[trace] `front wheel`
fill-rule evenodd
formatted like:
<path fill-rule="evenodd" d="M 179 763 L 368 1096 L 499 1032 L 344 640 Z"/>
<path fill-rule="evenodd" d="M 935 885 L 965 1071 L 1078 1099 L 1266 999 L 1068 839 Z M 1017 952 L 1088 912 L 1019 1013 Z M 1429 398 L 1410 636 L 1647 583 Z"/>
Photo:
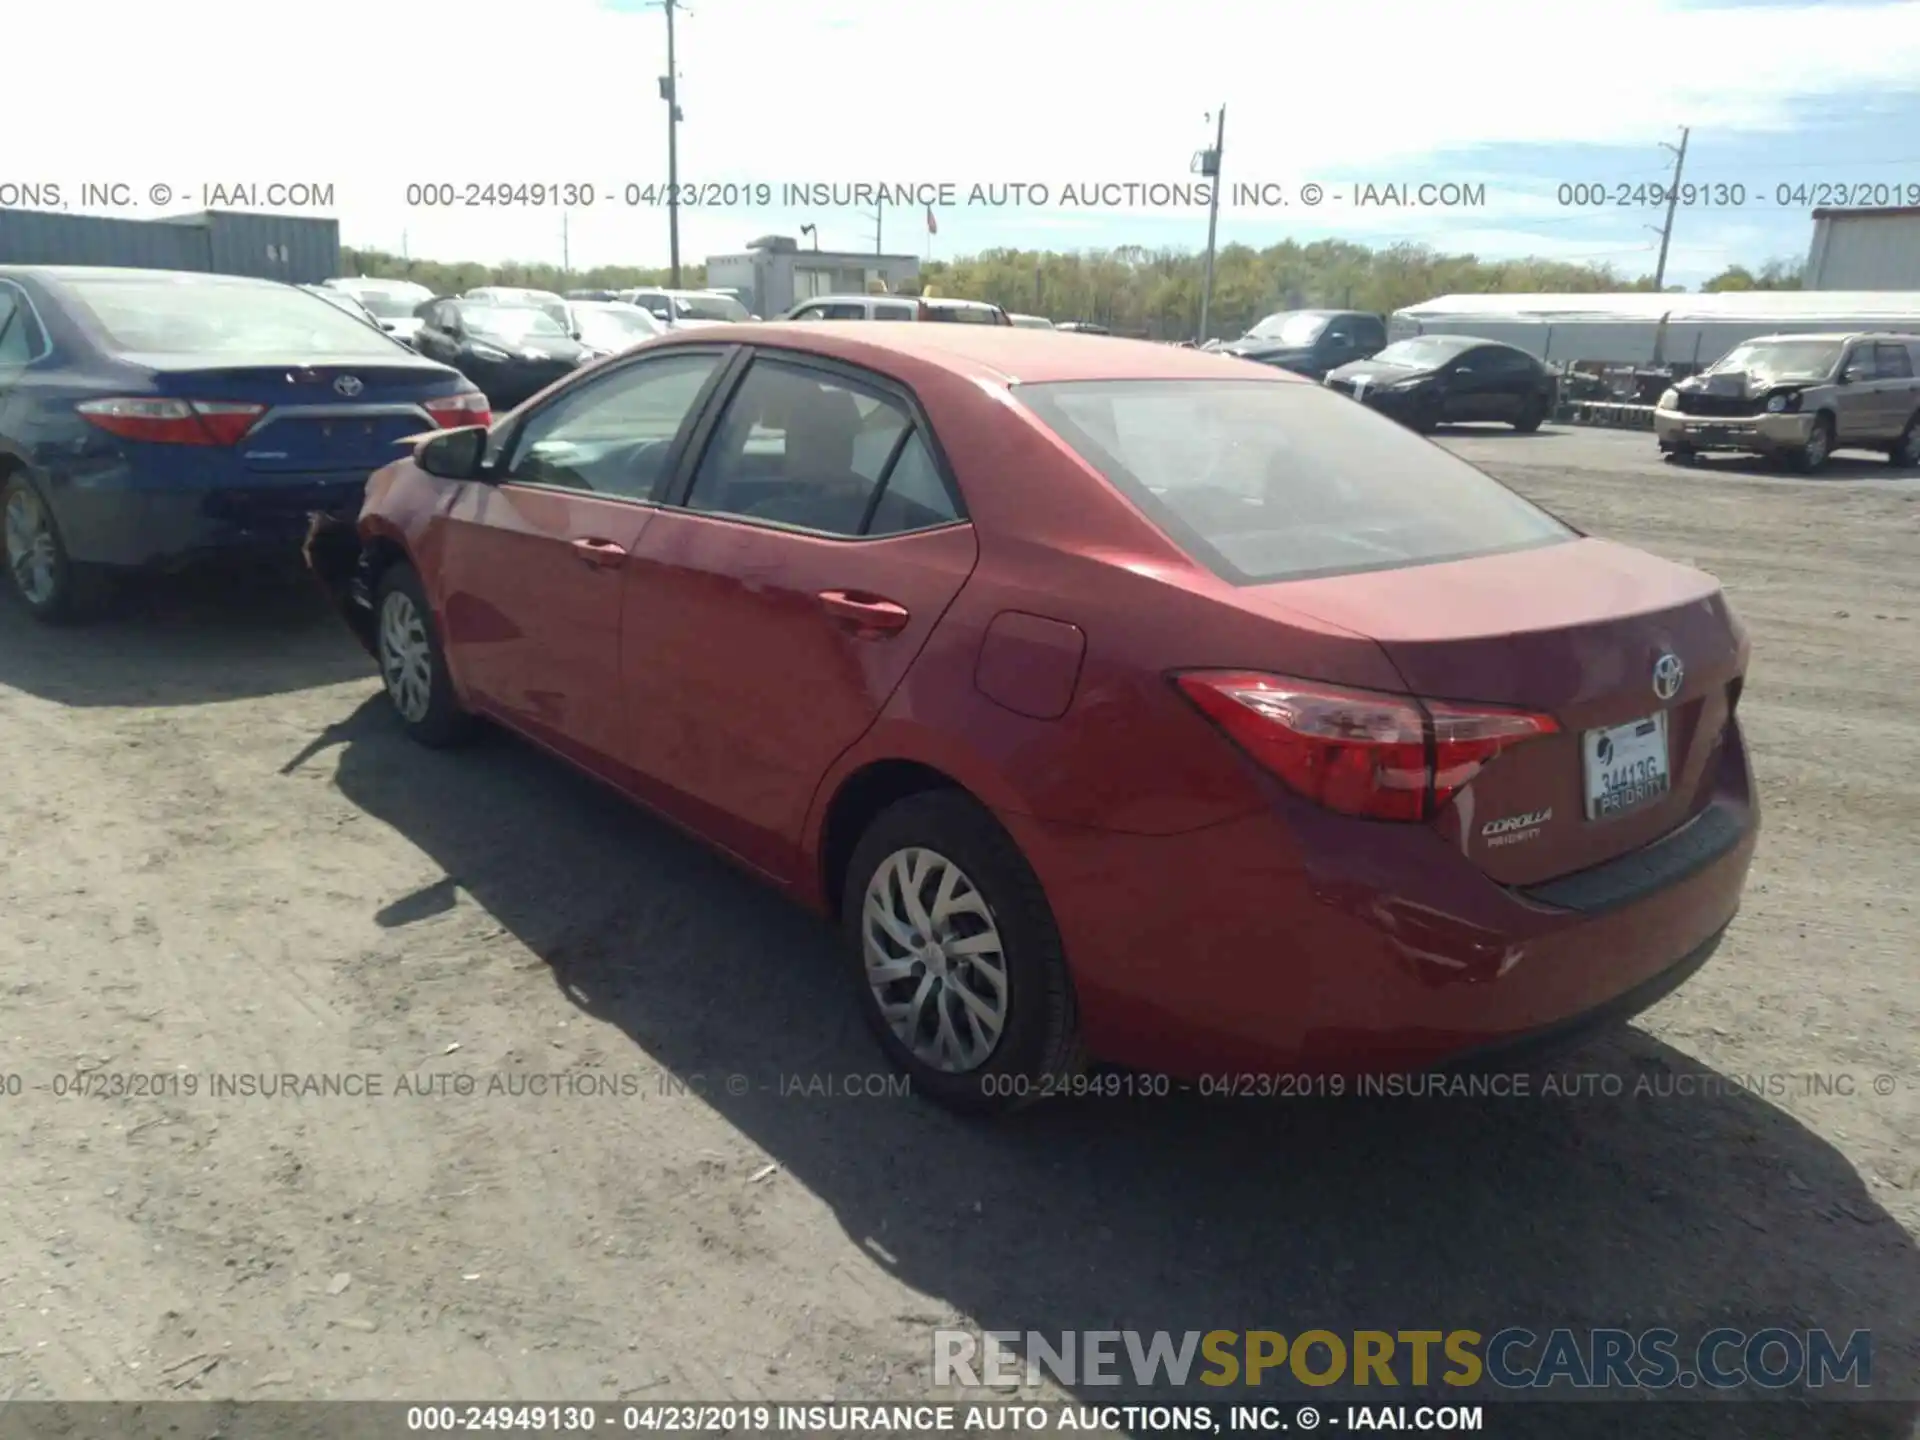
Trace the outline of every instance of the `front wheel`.
<path fill-rule="evenodd" d="M 1664 448 L 1661 453 L 1663 459 L 1666 463 L 1678 465 L 1691 465 L 1696 458 L 1696 452 L 1689 448 L 1676 446 L 1669 448 Z"/>
<path fill-rule="evenodd" d="M 879 814 L 860 841 L 849 864 L 842 899 L 843 926 L 864 1014 L 883 1048 L 920 1093 L 951 1109 L 972 1114 L 1002 1113 L 1055 1092 L 1083 1069 L 1077 1010 L 1059 933 L 1040 883 L 1012 840 L 988 812 L 958 791 L 936 791 L 909 797 Z"/>
<path fill-rule="evenodd" d="M 1823 415 L 1816 418 L 1813 428 L 1805 445 L 1787 453 L 1786 458 L 1791 468 L 1803 474 L 1811 474 L 1823 469 L 1831 457 L 1834 439 L 1833 425 L 1830 419 Z"/>
<path fill-rule="evenodd" d="M 474 723 L 457 701 L 432 613 L 416 571 L 402 562 L 384 570 L 376 587 L 375 616 L 376 653 L 388 698 L 410 737 L 432 748 L 445 748 L 468 738 Z"/>

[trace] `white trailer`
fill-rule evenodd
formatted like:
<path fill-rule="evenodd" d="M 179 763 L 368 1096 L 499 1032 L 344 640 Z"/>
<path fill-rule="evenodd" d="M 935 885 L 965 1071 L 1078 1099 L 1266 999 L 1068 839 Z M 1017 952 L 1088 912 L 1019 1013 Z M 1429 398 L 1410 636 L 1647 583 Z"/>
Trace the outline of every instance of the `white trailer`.
<path fill-rule="evenodd" d="M 1599 294 L 1464 294 L 1441 297 L 1395 312 L 1389 323 L 1390 341 L 1422 334 L 1469 335 L 1511 344 L 1553 364 L 1584 362 L 1621 366 L 1708 365 L 1744 340 L 1764 334 L 1863 331 L 1890 331 L 1920 334 L 1920 291 L 1746 291 L 1705 294 L 1638 292 Z"/>

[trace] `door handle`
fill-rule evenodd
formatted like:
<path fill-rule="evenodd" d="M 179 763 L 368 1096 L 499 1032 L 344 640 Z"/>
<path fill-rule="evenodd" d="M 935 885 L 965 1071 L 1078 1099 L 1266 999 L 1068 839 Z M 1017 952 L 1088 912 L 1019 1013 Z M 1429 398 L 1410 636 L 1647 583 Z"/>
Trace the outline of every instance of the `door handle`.
<path fill-rule="evenodd" d="M 615 542 L 595 539 L 576 539 L 571 542 L 571 547 L 576 557 L 589 566 L 595 568 L 613 568 L 623 564 L 627 558 L 627 550 Z"/>
<path fill-rule="evenodd" d="M 899 632 L 909 623 L 910 615 L 905 608 L 889 600 L 861 591 L 828 590 L 819 593 L 818 599 L 829 617 L 859 638 L 882 638 Z"/>

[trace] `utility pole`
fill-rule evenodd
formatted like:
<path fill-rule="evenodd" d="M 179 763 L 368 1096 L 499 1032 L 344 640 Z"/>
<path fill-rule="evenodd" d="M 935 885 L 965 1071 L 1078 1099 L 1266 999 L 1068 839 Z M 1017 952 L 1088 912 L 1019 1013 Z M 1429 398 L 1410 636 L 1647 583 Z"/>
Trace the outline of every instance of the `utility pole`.
<path fill-rule="evenodd" d="M 677 100 L 677 77 L 674 22 L 676 9 L 682 0 L 653 0 L 665 11 L 667 42 L 667 74 L 660 79 L 660 93 L 668 108 L 668 168 L 671 287 L 677 289 L 681 287 L 681 269 L 678 212 L 677 124 L 685 118 Z"/>
<path fill-rule="evenodd" d="M 1661 142 L 1663 147 L 1676 155 L 1672 181 L 1670 187 L 1665 223 L 1661 233 L 1661 241 L 1655 279 L 1655 291 L 1660 292 L 1664 287 L 1664 279 L 1670 242 L 1676 214 L 1676 210 L 1690 129 L 1683 127 L 1681 131 L 1681 141 L 1678 147 Z"/>
<path fill-rule="evenodd" d="M 1208 338 L 1211 293 L 1214 281 L 1217 222 L 1220 198 L 1221 161 L 1224 148 L 1224 103 L 1218 108 L 1215 146 L 1210 150 L 1204 150 L 1196 154 L 1192 168 L 1212 180 L 1203 290 L 1197 343 L 1204 345 Z"/>
<path fill-rule="evenodd" d="M 882 240 L 883 232 L 884 198 L 877 198 L 874 215 L 875 231 L 875 252 L 876 256 L 883 254 L 883 245 Z"/>
<path fill-rule="evenodd" d="M 562 216 L 562 272 L 563 280 L 570 276 L 570 213 L 563 209 Z"/>

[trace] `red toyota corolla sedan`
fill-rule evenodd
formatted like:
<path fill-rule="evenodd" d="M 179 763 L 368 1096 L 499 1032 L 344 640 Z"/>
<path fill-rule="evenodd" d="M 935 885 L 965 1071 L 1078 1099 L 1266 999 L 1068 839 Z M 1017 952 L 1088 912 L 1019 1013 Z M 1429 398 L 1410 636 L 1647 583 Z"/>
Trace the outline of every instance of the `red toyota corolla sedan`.
<path fill-rule="evenodd" d="M 551 749 L 698 835 L 841 925 L 860 1003 L 887 1053 L 932 1097 L 990 1110 L 1056 1090 L 1089 1059 L 1186 1077 L 1349 1073 L 1483 1063 L 1638 1013 L 1703 965 L 1737 910 L 1759 822 L 1737 712 L 1749 645 L 1712 577 L 1573 530 L 1438 446 L 1325 388 L 1230 358 L 1172 347 L 1004 327 L 769 324 L 713 327 L 650 343 L 575 374 L 486 430 L 443 431 L 373 477 L 357 529 L 315 530 L 309 555 L 379 664 L 400 723 L 427 745 L 452 743 L 483 716 Z"/>

